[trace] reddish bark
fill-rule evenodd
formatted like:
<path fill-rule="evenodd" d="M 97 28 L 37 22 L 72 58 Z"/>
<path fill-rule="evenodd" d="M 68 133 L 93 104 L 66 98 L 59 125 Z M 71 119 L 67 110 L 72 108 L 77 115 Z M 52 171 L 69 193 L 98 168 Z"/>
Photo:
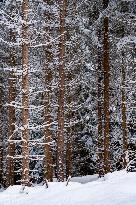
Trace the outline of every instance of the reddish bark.
<path fill-rule="evenodd" d="M 28 9 L 29 5 L 28 0 L 23 0 L 22 5 L 23 20 L 22 31 L 22 36 L 23 40 L 22 45 L 22 65 L 23 69 L 22 82 L 22 120 L 23 129 L 22 134 L 22 141 L 23 139 L 22 146 L 22 158 L 23 156 L 22 163 L 22 184 L 27 185 L 28 185 L 29 181 L 29 150 L 28 146 L 29 134 L 28 126 L 29 120 L 29 85 L 28 68 L 29 64 L 28 59 L 28 53 L 29 49 L 28 42 L 28 27 L 27 23 L 28 19 Z"/>

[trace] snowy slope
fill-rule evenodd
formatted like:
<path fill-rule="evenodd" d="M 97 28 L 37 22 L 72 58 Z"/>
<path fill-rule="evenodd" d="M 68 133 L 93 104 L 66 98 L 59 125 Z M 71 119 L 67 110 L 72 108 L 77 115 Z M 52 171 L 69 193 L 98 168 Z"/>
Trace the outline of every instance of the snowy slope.
<path fill-rule="evenodd" d="M 85 183 L 94 181 L 98 180 L 98 176 L 100 175 L 96 174 L 93 174 L 95 175 L 90 175 L 78 177 L 72 177 L 70 181 L 73 182 L 78 182 L 82 184 L 86 184 Z"/>
<path fill-rule="evenodd" d="M 10 187 L 5 191 L 0 193 L 0 205 L 136 205 L 136 173 L 126 173 L 124 170 L 119 172 L 115 172 L 111 174 L 107 174 L 104 179 L 100 179 L 96 181 L 90 182 L 85 184 L 81 184 L 76 182 L 72 182 L 66 187 L 66 183 L 59 183 L 55 182 L 49 184 L 49 188 L 47 190 L 44 186 L 40 187 L 40 186 L 36 187 L 26 188 L 27 193 L 20 193 L 21 186 L 16 186 Z"/>

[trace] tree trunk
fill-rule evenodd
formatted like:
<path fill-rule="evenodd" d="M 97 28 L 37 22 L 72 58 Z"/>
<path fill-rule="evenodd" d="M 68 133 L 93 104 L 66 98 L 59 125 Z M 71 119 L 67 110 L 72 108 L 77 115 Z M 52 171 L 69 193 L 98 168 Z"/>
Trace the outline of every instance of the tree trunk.
<path fill-rule="evenodd" d="M 3 144 L 2 129 L 2 85 L 0 81 L 0 188 L 2 186 L 3 182 L 2 178 L 3 180 Z"/>
<path fill-rule="evenodd" d="M 68 110 L 68 114 L 66 116 L 67 119 L 69 124 L 67 128 L 67 135 L 66 150 L 66 179 L 72 175 L 72 158 L 73 150 L 72 141 L 73 143 L 72 134 L 72 127 L 70 121 L 71 123 L 72 115 L 72 111 L 70 105 L 72 101 L 71 90 L 69 87 L 67 90 L 67 96 L 68 94 L 67 100 Z M 72 76 L 70 72 L 70 78 L 68 82 L 70 82 L 71 78 L 72 80 L 71 76 Z"/>
<path fill-rule="evenodd" d="M 47 124 L 45 128 L 45 143 L 44 152 L 45 156 L 44 165 L 44 180 L 45 182 L 47 178 L 48 181 L 53 181 L 53 162 L 51 144 L 52 140 L 52 136 L 50 128 L 51 128 L 51 113 L 50 102 L 51 86 L 52 76 L 52 72 L 49 68 L 49 65 L 47 65 L 51 62 L 52 58 L 51 49 L 51 44 L 49 44 L 45 49 L 46 60 L 45 67 L 45 79 L 46 89 L 44 98 L 45 100 L 45 109 L 44 113 L 45 117 L 45 123 Z M 50 21 L 50 13 L 45 13 L 45 16 L 47 20 L 47 24 L 49 25 Z M 50 26 L 47 26 L 45 29 L 47 34 L 50 35 Z M 49 0 L 45 0 L 43 1 L 49 5 Z M 45 39 L 49 42 L 51 40 L 46 37 Z"/>
<path fill-rule="evenodd" d="M 16 90 L 15 88 L 16 84 L 16 80 L 14 68 L 15 68 L 16 64 L 15 49 L 11 49 L 10 60 L 10 64 L 12 71 L 10 71 L 9 78 L 9 107 L 8 112 L 9 118 L 8 137 L 8 145 L 7 162 L 6 185 L 7 187 L 11 185 L 14 185 L 14 160 L 13 160 L 15 152 L 14 136 L 15 126 L 16 121 L 15 120 L 15 107 L 13 106 L 15 101 L 15 96 Z M 12 42 L 15 42 L 15 34 L 11 29 L 10 34 L 10 38 Z"/>
<path fill-rule="evenodd" d="M 70 129 L 69 127 L 68 132 L 69 130 L 68 135 L 70 135 L 70 137 L 68 137 L 66 147 L 66 178 L 67 180 L 69 176 L 70 177 L 72 174 L 72 147 L 71 132 L 71 127 Z"/>
<path fill-rule="evenodd" d="M 28 55 L 29 48 L 28 47 L 28 27 L 27 23 L 28 19 L 28 7 L 29 5 L 28 0 L 23 0 L 22 5 L 23 20 L 22 31 L 22 40 L 23 38 L 22 46 L 22 65 L 23 69 L 22 82 L 22 126 L 23 124 L 22 138 L 23 142 L 22 143 L 22 157 L 23 155 L 22 164 L 22 184 L 24 185 L 28 185 L 29 181 L 29 150 L 28 146 L 29 134 L 28 126 L 29 120 L 29 85 L 28 68 L 29 68 Z"/>
<path fill-rule="evenodd" d="M 103 62 L 104 80 L 104 167 L 105 173 L 111 172 L 110 171 L 110 153 L 109 149 L 110 143 L 109 132 L 110 120 L 109 103 L 109 71 L 110 73 L 109 66 L 109 50 L 108 33 L 109 21 L 108 17 L 105 17 L 104 20 L 104 33 L 103 50 Z"/>
<path fill-rule="evenodd" d="M 123 167 L 126 168 L 127 164 L 126 158 L 126 154 L 128 147 L 128 143 L 127 130 L 127 126 L 126 111 L 126 102 L 125 87 L 125 81 L 126 77 L 124 76 L 126 76 L 125 69 L 122 61 L 122 67 L 121 65 L 122 71 L 121 69 L 122 77 L 122 84 L 121 88 L 122 98 L 122 107 L 121 105 L 122 109 L 122 125 L 123 141 Z M 124 57 L 124 53 L 122 53 L 122 60 Z"/>
<path fill-rule="evenodd" d="M 98 46 L 98 160 L 99 165 L 98 169 L 99 177 L 103 176 L 104 175 L 103 164 L 103 134 L 102 117 L 102 99 L 103 95 L 102 86 L 103 77 L 102 72 L 102 60 L 101 56 L 102 54 L 101 47 Z M 98 34 L 98 38 L 100 41 L 101 32 L 99 29 Z"/>
<path fill-rule="evenodd" d="M 59 67 L 59 87 L 58 106 L 58 124 L 57 143 L 57 167 L 58 181 L 64 181 L 64 143 L 64 91 L 64 84 L 65 78 L 64 73 L 65 61 L 64 56 L 65 58 L 65 24 L 66 6 L 66 0 L 61 0 L 60 7 L 60 36 L 59 55 L 60 62 Z"/>
<path fill-rule="evenodd" d="M 46 73 L 47 71 L 46 75 L 46 85 L 47 85 L 46 89 L 47 91 L 45 93 L 45 113 L 44 111 L 45 117 L 45 123 L 47 124 L 45 128 L 45 150 L 44 148 L 45 156 L 45 162 L 44 167 L 45 165 L 44 169 L 45 173 L 44 176 L 45 180 L 47 179 L 49 181 L 53 181 L 53 165 L 52 150 L 51 148 L 52 136 L 50 128 L 51 126 L 50 104 L 50 84 L 51 78 L 50 78 L 51 73 L 49 73 L 49 71 L 47 67 L 46 66 L 46 70 L 47 68 Z"/>

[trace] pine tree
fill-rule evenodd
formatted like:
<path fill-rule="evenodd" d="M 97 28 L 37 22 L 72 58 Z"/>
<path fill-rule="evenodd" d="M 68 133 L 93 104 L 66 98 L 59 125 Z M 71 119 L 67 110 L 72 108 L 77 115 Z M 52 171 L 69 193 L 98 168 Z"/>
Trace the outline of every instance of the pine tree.
<path fill-rule="evenodd" d="M 108 173 L 110 170 L 110 153 L 109 149 L 110 139 L 109 133 L 110 125 L 110 120 L 109 103 L 109 79 L 110 75 L 109 60 L 109 46 L 108 33 L 109 23 L 109 19 L 106 15 L 106 17 L 104 17 L 103 26 L 104 37 L 103 44 L 103 63 L 104 81 L 104 105 L 103 103 L 104 109 L 103 107 L 104 111 L 104 167 L 105 173 Z M 105 10 L 108 6 L 109 0 L 104 0 L 103 3 L 103 7 Z"/>
<path fill-rule="evenodd" d="M 58 107 L 58 124 L 57 143 L 57 166 L 58 172 L 57 170 L 58 177 L 58 181 L 64 181 L 64 94 L 65 90 L 64 86 L 65 82 L 65 76 L 64 72 L 65 62 L 65 24 L 66 6 L 66 0 L 61 0 L 60 5 L 60 35 L 59 54 L 59 82 Z"/>
<path fill-rule="evenodd" d="M 15 132 L 14 134 L 15 128 L 15 122 L 16 124 L 15 117 L 15 99 L 16 89 L 15 91 L 16 83 L 15 68 L 16 64 L 15 49 L 13 48 L 11 48 L 10 55 L 10 64 L 11 70 L 9 76 L 9 106 L 8 111 L 9 117 L 8 117 L 9 122 L 8 123 L 9 127 L 8 130 L 9 128 L 8 136 L 9 134 L 8 141 L 9 139 L 8 144 L 7 163 L 7 167 L 6 182 L 6 186 L 14 185 L 14 159 L 15 147 L 14 140 Z M 10 32 L 10 36 L 11 42 L 15 42 L 15 32 L 11 30 Z M 14 19 L 13 15 L 12 16 Z"/>
<path fill-rule="evenodd" d="M 0 188 L 2 186 L 3 182 L 2 178 L 3 180 L 3 144 L 2 129 L 2 115 L 1 117 L 2 111 L 2 85 L 0 82 Z"/>
<path fill-rule="evenodd" d="M 126 103 L 125 88 L 126 85 L 125 80 L 126 76 L 124 62 L 123 63 L 124 54 L 122 51 L 122 60 L 121 73 L 122 77 L 121 75 L 122 83 L 121 87 L 122 99 L 122 107 L 121 105 L 122 109 L 122 124 L 123 140 L 123 165 L 125 169 L 127 165 L 126 157 L 128 146 L 127 128 L 126 110 Z"/>
<path fill-rule="evenodd" d="M 29 150 L 28 146 L 29 134 L 28 126 L 29 120 L 29 79 L 28 72 L 29 66 L 28 57 L 29 53 L 28 36 L 28 18 L 29 4 L 28 0 L 23 0 L 22 3 L 22 13 L 23 17 L 22 34 L 22 66 L 23 68 L 22 81 L 22 121 L 23 128 L 22 135 L 22 184 L 27 185 L 28 185 L 29 181 Z"/>
<path fill-rule="evenodd" d="M 103 78 L 102 71 L 102 61 L 101 54 L 102 56 L 102 51 L 100 46 L 98 46 L 98 72 L 97 70 L 98 76 L 98 159 L 99 163 L 98 170 L 100 178 L 102 175 L 103 177 L 104 172 L 103 167 L 103 131 L 102 116 L 103 112 L 102 107 L 102 96 L 103 98 L 102 83 Z M 98 31 L 98 38 L 100 42 L 101 33 L 100 28 Z"/>
<path fill-rule="evenodd" d="M 51 94 L 51 90 L 52 72 L 50 68 L 49 69 L 49 64 L 51 61 L 52 57 L 51 50 L 51 46 L 50 39 L 46 37 L 46 43 L 47 42 L 49 43 L 47 47 L 45 49 L 45 55 L 46 59 L 45 66 L 45 82 L 46 86 L 45 97 L 45 113 L 44 111 L 46 127 L 45 128 L 45 146 L 44 150 L 45 156 L 44 173 L 45 171 L 44 177 L 45 179 L 43 180 L 53 181 L 53 162 L 51 144 L 52 140 L 51 125 L 51 98 L 50 100 Z M 48 11 L 48 14 L 45 10 L 45 20 L 48 26 L 46 26 L 45 31 L 47 37 L 47 33 L 50 37 L 50 19 L 51 21 L 50 15 L 51 15 Z M 44 0 L 48 7 L 49 5 L 49 0 Z"/>
<path fill-rule="evenodd" d="M 72 136 L 73 132 L 71 123 L 72 115 L 72 111 L 70 105 L 72 101 L 72 96 L 70 96 L 70 89 L 67 89 L 67 92 L 69 96 L 66 98 L 68 98 L 67 101 L 68 108 L 69 107 L 67 116 L 66 116 L 68 119 L 68 124 L 67 131 L 66 135 L 67 133 L 66 146 L 66 179 L 72 175 L 72 162 L 73 148 L 72 143 L 73 145 L 73 140 Z"/>

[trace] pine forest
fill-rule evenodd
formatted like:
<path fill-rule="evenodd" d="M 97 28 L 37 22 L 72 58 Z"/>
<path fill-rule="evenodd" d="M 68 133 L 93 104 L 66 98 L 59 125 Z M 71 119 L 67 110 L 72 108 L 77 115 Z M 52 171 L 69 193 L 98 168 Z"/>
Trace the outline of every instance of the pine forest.
<path fill-rule="evenodd" d="M 56 182 L 59 188 L 58 182 L 67 184 L 71 183 L 72 179 L 84 176 L 97 176 L 101 181 L 108 174 L 117 172 L 121 173 L 125 170 L 128 174 L 136 171 L 136 92 L 136 0 L 0 0 L 0 189 L 5 190 L 12 185 L 22 187 L 22 192 L 28 187 L 45 185 L 48 189 L 51 183 Z M 78 203 L 76 204 L 89 205 L 86 203 Z M 25 202 L 21 204 L 26 205 L 30 203 Z M 47 205 L 53 205 L 50 201 Z M 126 203 L 117 203 L 121 205 Z M 58 202 L 54 204 L 62 204 Z M 131 201 L 130 205 L 134 205 Z M 107 203 L 99 203 L 102 205 Z M 73 204 L 69 202 L 68 205 Z"/>

